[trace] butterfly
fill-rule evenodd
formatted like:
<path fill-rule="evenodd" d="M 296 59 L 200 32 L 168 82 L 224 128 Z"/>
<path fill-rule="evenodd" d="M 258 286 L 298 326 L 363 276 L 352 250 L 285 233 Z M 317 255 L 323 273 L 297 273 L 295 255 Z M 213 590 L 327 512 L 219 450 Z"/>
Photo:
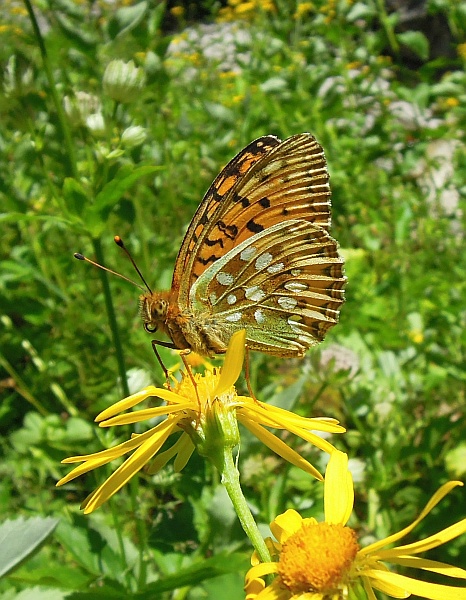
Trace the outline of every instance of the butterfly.
<path fill-rule="evenodd" d="M 344 301 L 343 258 L 339 255 L 337 242 L 330 236 L 330 192 L 328 171 L 323 149 L 311 134 L 302 132 L 283 141 L 272 135 L 263 136 L 253 141 L 235 156 L 218 175 L 203 198 L 187 230 L 176 260 L 171 289 L 159 292 L 148 292 L 140 295 L 140 313 L 147 332 L 162 331 L 171 339 L 170 343 L 153 341 L 172 348 L 192 350 L 201 355 L 211 357 L 225 352 L 233 332 L 246 329 L 246 348 L 281 357 L 303 356 L 308 348 L 322 341 L 327 331 L 338 322 L 340 307 Z"/>

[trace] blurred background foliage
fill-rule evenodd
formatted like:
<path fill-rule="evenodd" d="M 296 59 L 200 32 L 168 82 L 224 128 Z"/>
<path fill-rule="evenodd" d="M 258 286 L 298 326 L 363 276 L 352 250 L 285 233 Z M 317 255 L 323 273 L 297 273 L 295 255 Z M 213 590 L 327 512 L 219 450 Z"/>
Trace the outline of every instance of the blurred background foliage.
<path fill-rule="evenodd" d="M 326 415 L 340 419 L 349 432 L 333 443 L 350 454 L 357 495 L 354 523 L 364 540 L 382 537 L 408 524 L 445 480 L 465 478 L 466 450 L 464 418 L 465 388 L 466 260 L 464 245 L 466 86 L 466 4 L 451 0 L 391 4 L 383 1 L 317 0 L 310 2 L 267 0 L 190 3 L 58 0 L 3 1 L 1 11 L 0 252 L 0 425 L 2 429 L 0 495 L 4 518 L 44 515 L 60 518 L 55 534 L 33 558 L 0 582 L 1 597 L 107 597 L 240 598 L 250 549 L 214 471 L 195 455 L 181 475 L 168 468 L 154 478 L 141 474 L 136 496 L 124 490 L 92 517 L 80 517 L 79 503 L 111 470 L 91 474 L 56 491 L 54 484 L 67 470 L 59 464 L 63 457 L 91 452 L 126 439 L 131 431 L 101 431 L 91 421 L 101 409 L 149 383 L 163 385 L 163 376 L 138 317 L 136 288 L 72 258 L 77 250 L 134 279 L 131 265 L 112 241 L 115 233 L 123 237 L 151 288 L 168 288 L 175 259 L 188 223 L 208 186 L 227 161 L 252 139 L 270 133 L 283 137 L 310 130 L 326 150 L 333 194 L 333 230 L 347 262 L 347 299 L 339 322 L 322 345 L 302 360 L 280 360 L 254 354 L 251 366 L 253 387 L 258 398 L 310 416 Z M 280 512 L 291 505 L 306 516 L 321 516 L 321 487 L 244 435 L 239 464 L 245 491 L 263 528 Z M 414 533 L 417 540 L 464 516 L 464 491 L 453 492 Z M 106 68 L 115 58 L 123 60 L 134 77 L 129 88 L 116 89 Z M 466 541 L 459 539 L 429 557 L 460 565 Z M 284 440 L 324 469 L 324 457 L 286 435 Z M 161 352 L 170 367 L 178 358 L 169 350 Z"/>

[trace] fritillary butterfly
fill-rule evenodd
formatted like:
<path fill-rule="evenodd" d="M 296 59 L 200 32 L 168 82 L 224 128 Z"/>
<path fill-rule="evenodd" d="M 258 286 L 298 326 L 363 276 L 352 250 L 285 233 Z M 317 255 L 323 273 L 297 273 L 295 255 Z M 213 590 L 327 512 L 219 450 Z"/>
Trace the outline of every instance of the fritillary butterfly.
<path fill-rule="evenodd" d="M 190 349 L 204 356 L 225 353 L 230 336 L 236 331 L 245 329 L 247 348 L 282 357 L 302 356 L 308 348 L 322 341 L 327 331 L 338 322 L 340 307 L 344 300 L 343 258 L 339 255 L 337 242 L 329 235 L 330 221 L 330 198 L 329 177 L 323 150 L 311 134 L 302 133 L 282 141 L 270 134 L 252 142 L 227 164 L 210 187 L 191 221 L 176 260 L 171 290 L 144 293 L 140 298 L 140 309 L 145 328 L 150 334 L 161 329 L 173 342 L 169 346 L 179 349 Z"/>

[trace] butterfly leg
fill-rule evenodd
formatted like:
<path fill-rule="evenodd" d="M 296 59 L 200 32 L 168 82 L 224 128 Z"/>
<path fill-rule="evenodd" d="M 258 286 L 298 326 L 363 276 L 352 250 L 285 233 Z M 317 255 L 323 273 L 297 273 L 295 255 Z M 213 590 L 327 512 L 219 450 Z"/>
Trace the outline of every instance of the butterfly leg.
<path fill-rule="evenodd" d="M 249 350 L 247 345 L 246 344 L 245 351 L 245 377 L 248 390 L 250 397 L 255 401 L 253 402 L 259 403 L 259 402 L 254 393 L 252 389 L 250 378 L 249 359 Z"/>
<path fill-rule="evenodd" d="M 163 371 L 165 376 L 168 389 L 171 389 L 169 373 L 162 360 L 157 348 L 157 346 L 167 347 L 170 348 L 175 349 L 175 347 L 172 343 L 162 342 L 158 340 L 151 340 L 152 348 L 157 359 Z"/>
<path fill-rule="evenodd" d="M 198 389 L 194 376 L 190 367 L 186 359 L 186 355 L 192 351 L 188 349 L 180 350 L 179 354 L 185 366 L 187 374 L 190 378 L 194 388 L 196 394 L 198 405 L 198 415 L 202 414 L 201 413 L 201 401 L 199 396 Z M 196 423 L 196 426 L 200 424 Z"/>

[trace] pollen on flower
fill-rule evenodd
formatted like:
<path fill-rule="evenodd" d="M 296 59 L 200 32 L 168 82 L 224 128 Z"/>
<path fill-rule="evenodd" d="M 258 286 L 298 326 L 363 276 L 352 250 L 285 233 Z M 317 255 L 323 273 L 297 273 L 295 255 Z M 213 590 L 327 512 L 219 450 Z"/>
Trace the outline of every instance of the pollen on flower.
<path fill-rule="evenodd" d="M 289 537 L 283 545 L 280 556 L 278 571 L 282 584 L 293 593 L 318 592 L 327 592 L 344 583 L 345 577 L 351 567 L 359 548 L 354 530 L 340 524 L 322 523 L 306 523 L 295 533 Z"/>
<path fill-rule="evenodd" d="M 207 403 L 213 399 L 213 392 L 218 382 L 220 376 L 218 370 L 214 369 L 211 371 L 206 371 L 204 375 L 198 373 L 194 374 L 194 380 L 197 390 L 197 395 L 191 378 L 183 372 L 181 381 L 176 386 L 174 392 L 189 399 L 199 396 L 199 398 Z"/>

